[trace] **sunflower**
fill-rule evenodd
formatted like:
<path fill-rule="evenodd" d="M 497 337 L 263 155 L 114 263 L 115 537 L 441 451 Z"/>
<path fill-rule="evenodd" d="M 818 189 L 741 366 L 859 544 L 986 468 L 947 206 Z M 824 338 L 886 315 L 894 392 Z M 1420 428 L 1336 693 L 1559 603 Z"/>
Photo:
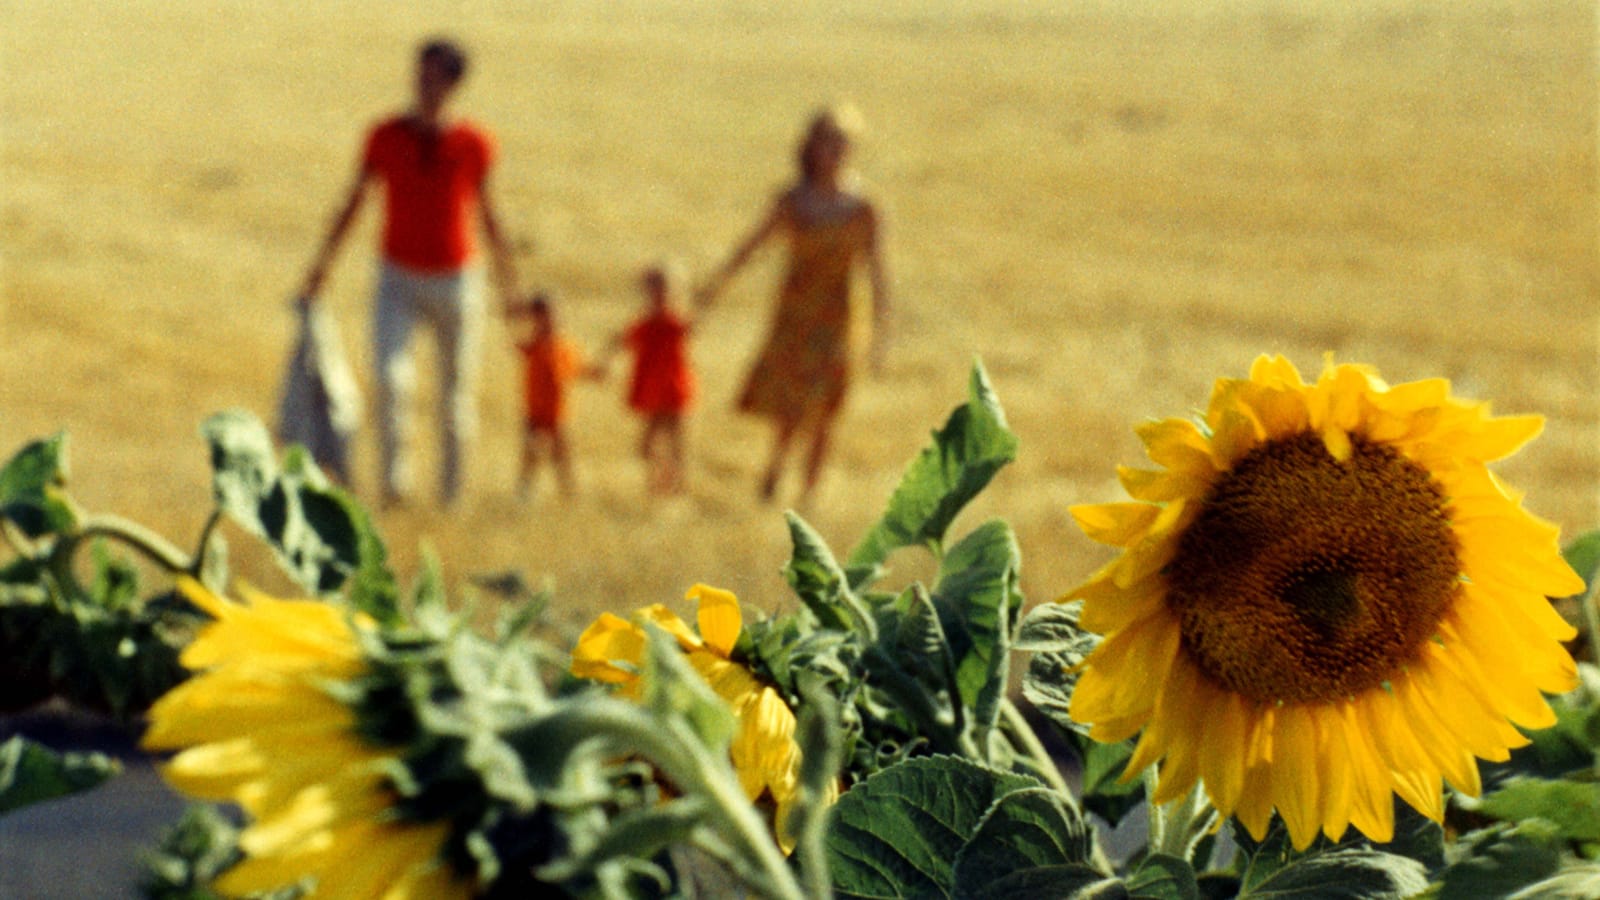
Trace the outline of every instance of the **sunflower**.
<path fill-rule="evenodd" d="M 1575 634 L 1545 598 L 1581 592 L 1584 584 L 1560 558 L 1556 528 L 1532 516 L 1484 464 L 1513 453 L 1543 427 L 1538 416 L 1491 417 L 1487 405 L 1453 398 L 1446 379 L 1387 386 L 1370 368 L 1329 362 L 1312 385 L 1283 357 L 1260 357 L 1247 378 L 1218 380 L 1202 424 L 1168 418 L 1137 429 L 1156 470 L 1122 469 L 1121 481 L 1135 502 L 1077 506 L 1071 512 L 1090 538 L 1124 549 L 1119 557 L 1061 600 L 1083 600 L 1082 625 L 1106 638 L 1085 663 L 1069 711 L 1100 741 L 1121 741 L 1142 731 L 1124 778 L 1161 761 L 1154 803 L 1183 797 L 1200 780 L 1212 804 L 1261 839 L 1276 807 L 1299 850 L 1320 832 L 1337 840 L 1351 824 L 1376 842 L 1393 839 L 1393 793 L 1435 821 L 1444 815 L 1443 782 L 1470 796 L 1481 790 L 1476 757 L 1498 762 L 1527 740 L 1518 730 L 1551 726 L 1555 717 L 1541 693 L 1565 692 L 1576 685 L 1576 666 L 1559 642 Z"/>
<path fill-rule="evenodd" d="M 396 797 L 382 768 L 396 761 L 396 752 L 366 743 L 357 730 L 357 713 L 328 688 L 360 677 L 368 669 L 354 629 L 371 627 L 367 620 L 352 620 L 338 608 L 315 601 L 287 601 L 247 592 L 243 605 L 217 596 L 190 579 L 180 585 L 192 602 L 214 618 L 182 653 L 181 663 L 198 674 L 155 702 L 143 744 L 149 750 L 178 750 L 162 771 L 176 789 L 201 799 L 236 802 L 253 819 L 238 839 L 245 858 L 218 878 L 215 888 L 229 895 L 268 891 L 314 876 L 313 896 L 402 898 L 468 897 L 472 888 L 438 858 L 448 834 L 448 823 L 401 822 L 394 808 Z"/>
<path fill-rule="evenodd" d="M 673 635 L 688 661 L 719 697 L 729 704 L 738 722 L 731 744 L 730 757 L 747 798 L 754 802 L 765 794 L 773 800 L 780 845 L 788 852 L 794 845 L 786 827 L 789 812 L 797 796 L 801 752 L 794 738 L 797 718 L 775 688 L 757 679 L 748 668 L 730 659 L 743 626 L 737 597 L 729 592 L 697 583 L 686 596 L 698 602 L 698 635 L 660 603 L 638 610 L 632 622 L 605 612 L 581 634 L 573 651 L 573 675 L 619 686 L 623 695 L 637 698 L 647 639 L 643 624 L 650 623 Z"/>

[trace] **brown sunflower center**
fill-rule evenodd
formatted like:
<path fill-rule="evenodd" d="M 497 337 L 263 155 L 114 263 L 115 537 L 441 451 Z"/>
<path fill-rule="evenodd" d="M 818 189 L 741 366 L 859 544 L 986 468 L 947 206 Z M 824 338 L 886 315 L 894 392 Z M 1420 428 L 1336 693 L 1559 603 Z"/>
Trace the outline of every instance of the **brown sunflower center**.
<path fill-rule="evenodd" d="M 1388 447 L 1354 437 L 1350 459 L 1335 460 L 1315 433 L 1271 440 L 1251 451 L 1213 486 L 1194 521 L 1180 535 L 1175 557 L 1164 571 L 1169 606 L 1180 619 L 1184 649 L 1202 670 L 1223 687 L 1261 702 L 1308 702 L 1348 696 L 1379 685 L 1416 657 L 1452 600 L 1459 583 L 1458 544 L 1446 511 L 1446 498 L 1427 470 Z"/>

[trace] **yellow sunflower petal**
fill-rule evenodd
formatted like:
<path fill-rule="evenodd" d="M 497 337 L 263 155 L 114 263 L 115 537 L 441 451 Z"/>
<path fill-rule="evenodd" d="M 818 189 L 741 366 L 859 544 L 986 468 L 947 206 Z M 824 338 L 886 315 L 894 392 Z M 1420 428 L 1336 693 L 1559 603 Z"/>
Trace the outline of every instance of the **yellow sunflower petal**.
<path fill-rule="evenodd" d="M 1243 791 L 1246 765 L 1243 749 L 1249 739 L 1251 714 L 1245 699 L 1239 695 L 1204 683 L 1196 704 L 1205 711 L 1203 738 L 1199 747 L 1200 776 L 1205 783 L 1214 806 L 1225 816 L 1231 814 Z"/>
<path fill-rule="evenodd" d="M 365 822 L 353 828 L 346 844 L 350 849 L 336 865 L 330 865 L 320 873 L 314 895 L 359 900 L 380 900 L 409 895 L 410 888 L 407 873 L 436 854 L 448 831 L 448 825 L 410 826 Z"/>
<path fill-rule="evenodd" d="M 652 624 L 662 629 L 675 638 L 683 650 L 688 651 L 700 648 L 703 644 L 700 638 L 676 615 L 661 604 L 652 604 L 637 611 L 635 615 L 639 621 Z"/>
<path fill-rule="evenodd" d="M 1316 726 L 1311 707 L 1302 705 L 1287 705 L 1279 709 L 1274 737 L 1275 744 L 1282 750 L 1272 764 L 1272 798 L 1288 829 L 1292 843 L 1297 850 L 1304 850 L 1322 828 L 1322 793 L 1326 787 L 1317 775 L 1317 769 L 1320 761 Z"/>
<path fill-rule="evenodd" d="M 1146 447 L 1147 454 L 1153 462 L 1171 471 L 1190 471 L 1199 477 L 1209 478 L 1215 471 L 1207 438 L 1193 422 L 1183 419 L 1170 418 L 1144 424 L 1134 429 Z"/>
<path fill-rule="evenodd" d="M 737 598 L 730 592 L 696 583 L 688 592 L 688 598 L 698 601 L 698 626 L 701 639 L 711 648 L 724 657 L 731 655 L 742 628 L 742 618 Z"/>
<path fill-rule="evenodd" d="M 1068 510 L 1078 525 L 1091 540 L 1114 546 L 1128 546 L 1143 538 L 1161 511 L 1161 507 L 1148 503 L 1128 503 L 1086 504 L 1071 506 Z"/>
<path fill-rule="evenodd" d="M 572 652 L 571 672 L 574 676 L 609 683 L 624 683 L 636 679 L 645 653 L 645 635 L 638 626 L 610 613 L 603 613 L 579 637 Z M 626 662 L 628 669 L 616 664 Z"/>
<path fill-rule="evenodd" d="M 1387 770 L 1360 721 L 1352 701 L 1336 705 L 1337 721 L 1334 725 L 1338 739 L 1343 741 L 1342 748 L 1335 746 L 1336 752 L 1342 750 L 1352 773 L 1350 820 L 1361 832 L 1376 842 L 1387 843 L 1393 839 L 1394 820 L 1393 813 L 1394 808 Z"/>
<path fill-rule="evenodd" d="M 1124 587 L 1115 584 L 1115 571 L 1109 566 L 1089 581 L 1064 597 L 1063 600 L 1083 599 L 1084 603 L 1079 622 L 1081 627 L 1094 633 L 1105 634 L 1123 630 L 1136 621 L 1154 613 L 1165 591 L 1158 578 L 1147 578 Z"/>
<path fill-rule="evenodd" d="M 1115 635 L 1100 645 L 1088 659 L 1088 667 L 1081 675 L 1070 702 L 1071 716 L 1079 721 L 1092 723 L 1102 718 L 1123 717 L 1152 707 L 1163 682 L 1167 678 L 1177 651 L 1180 632 L 1175 623 L 1164 617 L 1150 617 Z"/>

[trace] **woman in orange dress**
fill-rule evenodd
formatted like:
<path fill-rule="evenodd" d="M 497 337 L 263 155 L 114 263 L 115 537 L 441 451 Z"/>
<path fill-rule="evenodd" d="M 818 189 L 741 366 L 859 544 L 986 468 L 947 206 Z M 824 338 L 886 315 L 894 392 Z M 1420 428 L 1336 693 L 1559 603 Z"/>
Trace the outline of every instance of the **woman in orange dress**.
<path fill-rule="evenodd" d="M 779 195 L 767 215 L 737 248 L 722 269 L 697 296 L 698 306 L 709 306 L 729 280 L 764 243 L 781 236 L 788 242 L 789 258 L 768 336 L 750 371 L 739 399 L 740 410 L 770 419 L 774 427 L 773 449 L 759 488 L 764 500 L 774 497 L 790 448 L 799 434 L 809 435 L 800 502 L 805 504 L 816 485 L 830 445 L 831 429 L 850 382 L 852 344 L 851 288 L 857 271 L 864 268 L 872 290 L 873 326 L 869 364 L 876 370 L 886 349 L 889 285 L 880 250 L 880 219 L 876 206 L 860 193 L 845 167 L 860 118 L 848 106 L 823 110 L 813 118 L 798 151 L 799 181 Z"/>

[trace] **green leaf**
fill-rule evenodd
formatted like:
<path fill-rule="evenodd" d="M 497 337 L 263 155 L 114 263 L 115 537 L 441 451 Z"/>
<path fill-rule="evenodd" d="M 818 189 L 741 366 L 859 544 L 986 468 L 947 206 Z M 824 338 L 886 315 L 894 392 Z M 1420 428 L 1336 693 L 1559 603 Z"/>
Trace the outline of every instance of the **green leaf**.
<path fill-rule="evenodd" d="M 1600 783 L 1551 780 L 1520 777 L 1512 779 L 1476 804 L 1477 812 L 1504 821 L 1516 821 L 1537 818 L 1552 822 L 1563 836 L 1571 840 L 1589 841 L 1600 840 Z"/>
<path fill-rule="evenodd" d="M 1425 867 L 1419 862 L 1399 856 L 1367 849 L 1353 848 L 1301 855 L 1262 877 L 1255 877 L 1254 866 L 1246 874 L 1240 900 L 1363 900 L 1403 900 L 1425 889 L 1429 883 Z"/>
<path fill-rule="evenodd" d="M 911 723 L 912 733 L 927 740 L 934 752 L 979 756 L 971 737 L 969 723 L 956 686 L 955 663 L 938 613 L 925 589 L 919 583 L 904 591 L 895 601 L 877 611 L 879 639 L 864 656 L 868 684 L 885 695 Z"/>
<path fill-rule="evenodd" d="M 1556 875 L 1560 869 L 1562 843 L 1553 826 L 1546 822 L 1536 820 L 1514 825 L 1502 824 L 1463 836 L 1457 843 L 1463 857 L 1443 871 L 1436 900 L 1475 900 L 1479 898 L 1508 896 L 1523 888 Z"/>
<path fill-rule="evenodd" d="M 1010 430 L 981 363 L 972 370 L 969 402 L 953 411 L 943 428 L 933 433 L 933 442 L 911 463 L 890 500 L 885 515 L 852 552 L 846 567 L 867 570 L 882 564 L 892 550 L 905 546 L 941 542 L 949 525 L 965 505 L 988 484 L 998 470 L 1016 458 L 1017 438 Z"/>
<path fill-rule="evenodd" d="M 1145 858 L 1128 878 L 1126 883 L 1130 896 L 1142 900 L 1199 900 L 1200 892 L 1195 871 L 1188 862 L 1177 857 L 1160 854 L 1156 854 Z"/>
<path fill-rule="evenodd" d="M 1121 780 L 1134 747 L 1132 740 L 1113 743 L 1104 743 L 1083 737 L 1078 743 L 1083 763 L 1081 801 L 1085 809 L 1099 816 L 1114 826 L 1133 809 L 1142 803 L 1144 798 L 1144 780 L 1135 776 L 1126 781 Z"/>
<path fill-rule="evenodd" d="M 217 507 L 245 530 L 267 541 L 276 552 L 279 564 L 307 593 L 329 595 L 349 583 L 351 604 L 383 622 L 396 622 L 399 590 L 387 567 L 386 553 L 367 513 L 349 494 L 330 484 L 302 447 L 290 447 L 279 466 L 268 430 L 252 414 L 238 410 L 214 414 L 203 423 L 201 430 L 210 447 L 213 470 L 213 493 Z"/>
<path fill-rule="evenodd" d="M 1017 898 L 1067 898 L 1071 900 L 1127 900 L 1128 894 L 1120 879 L 1110 878 L 1085 864 L 1059 864 L 1027 868 L 1001 876 L 996 881 L 954 894 L 961 900 L 1013 900 Z"/>
<path fill-rule="evenodd" d="M 783 569 L 783 575 L 790 586 L 823 627 L 843 632 L 860 631 L 869 640 L 873 638 L 871 620 L 852 593 L 849 581 L 822 537 L 797 514 L 788 511 L 786 518 L 789 527 L 793 549 L 790 561 Z"/>
<path fill-rule="evenodd" d="M 1535 883 L 1511 896 L 1508 900 L 1592 900 L 1600 895 L 1600 864 L 1588 863 L 1570 866 L 1554 877 Z"/>
<path fill-rule="evenodd" d="M 826 843 L 834 884 L 840 898 L 949 897 L 954 884 L 954 859 L 994 802 L 1012 792 L 1040 786 L 1031 779 L 986 768 L 956 757 L 934 756 L 908 760 L 885 769 L 856 784 L 834 805 Z"/>
<path fill-rule="evenodd" d="M 17 734 L 0 745 L 0 814 L 34 804 L 73 794 L 96 786 L 121 770 L 120 762 L 100 753 L 59 753 Z"/>
<path fill-rule="evenodd" d="M 953 873 L 955 896 L 966 898 L 999 898 L 1019 896 L 1017 887 L 1010 883 L 1018 874 L 1031 869 L 1074 869 L 1087 866 L 1093 847 L 1093 829 L 1059 795 L 1047 788 L 1031 788 L 1010 793 L 996 801 L 981 819 L 976 830 L 956 856 Z M 1104 876 L 1090 869 L 1087 875 L 1096 879 Z"/>
<path fill-rule="evenodd" d="M 217 507 L 256 534 L 265 534 L 261 510 L 262 504 L 277 482 L 278 469 L 274 447 L 268 430 L 254 415 L 242 410 L 229 410 L 209 416 L 201 425 L 201 433 L 209 445 L 213 472 L 213 493 Z"/>
<path fill-rule="evenodd" d="M 674 844 L 689 844 L 695 832 L 707 819 L 706 803 L 700 797 L 685 797 L 656 806 L 626 811 L 611 821 L 597 841 L 579 854 L 560 858 L 540 868 L 536 874 L 541 879 L 554 882 L 568 881 L 592 872 L 611 860 L 626 858 L 647 860 Z"/>
<path fill-rule="evenodd" d="M 651 623 L 647 626 L 648 643 L 643 684 L 645 705 L 652 713 L 664 719 L 680 716 L 688 722 L 695 733 L 705 745 L 719 752 L 726 752 L 736 724 L 734 716 L 728 706 L 687 662 L 675 639 Z"/>
<path fill-rule="evenodd" d="M 1015 649 L 1031 653 L 1028 670 L 1022 681 L 1022 695 L 1056 725 L 1086 738 L 1090 727 L 1071 718 L 1069 708 L 1077 677 L 1075 670 L 1100 642 L 1099 636 L 1081 629 L 1078 625 L 1081 603 L 1045 603 L 1033 608 L 1022 620 Z"/>
<path fill-rule="evenodd" d="M 0 470 L 0 516 L 11 521 L 29 537 L 39 537 L 45 534 L 71 531 L 77 526 L 77 518 L 64 493 L 67 474 L 67 437 L 63 431 L 50 438 L 30 442 L 15 454 Z"/>
<path fill-rule="evenodd" d="M 1021 553 L 1009 524 L 992 519 L 961 540 L 941 560 L 939 578 L 932 597 L 955 661 L 957 685 L 962 703 L 974 710 L 975 725 L 981 737 L 994 727 L 1008 679 L 1011 638 L 1023 599 L 1018 586 Z"/>
<path fill-rule="evenodd" d="M 1566 561 L 1588 584 L 1600 569 L 1600 529 L 1588 532 L 1576 538 L 1567 545 L 1563 552 Z"/>
<path fill-rule="evenodd" d="M 144 900 L 218 900 L 219 896 L 209 889 L 209 884 L 225 870 L 243 857 L 237 849 L 237 829 L 216 807 L 208 804 L 189 804 L 177 823 L 164 832 L 156 846 L 144 854 L 140 862 L 139 891 Z"/>

